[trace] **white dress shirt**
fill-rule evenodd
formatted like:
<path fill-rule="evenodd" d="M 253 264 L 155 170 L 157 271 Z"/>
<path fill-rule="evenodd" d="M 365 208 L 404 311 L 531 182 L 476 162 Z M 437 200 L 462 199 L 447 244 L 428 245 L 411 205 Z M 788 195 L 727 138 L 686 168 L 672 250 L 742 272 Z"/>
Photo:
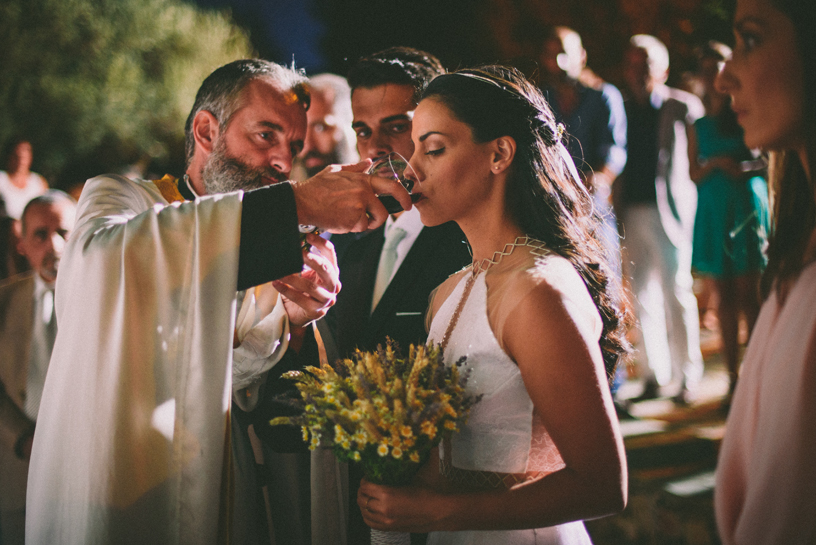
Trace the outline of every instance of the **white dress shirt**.
<path fill-rule="evenodd" d="M 56 334 L 56 319 L 54 311 L 54 285 L 45 283 L 39 275 L 35 273 L 34 307 L 30 354 L 29 360 L 24 411 L 30 419 L 36 420 L 42 395 L 46 374 L 49 364 Z"/>
<path fill-rule="evenodd" d="M 386 287 L 393 278 L 419 235 L 423 227 L 418 210 L 414 206 L 411 210 L 403 212 L 397 219 L 389 215 L 385 225 L 385 235 L 395 226 L 402 229 L 407 233 L 397 246 L 397 257 L 389 277 L 386 283 Z M 384 246 L 379 259 L 382 260 L 385 250 Z M 375 286 L 381 279 L 375 278 Z M 372 305 L 372 313 L 376 305 L 376 303 Z"/>

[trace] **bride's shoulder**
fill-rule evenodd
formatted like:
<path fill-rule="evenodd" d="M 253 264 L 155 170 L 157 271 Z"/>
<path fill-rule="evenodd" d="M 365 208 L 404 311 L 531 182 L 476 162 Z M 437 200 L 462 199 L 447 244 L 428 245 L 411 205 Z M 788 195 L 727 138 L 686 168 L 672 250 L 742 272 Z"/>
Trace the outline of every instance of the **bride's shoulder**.
<path fill-rule="evenodd" d="M 586 290 L 583 280 L 573 265 L 565 258 L 556 254 L 549 254 L 545 256 L 535 258 L 531 264 L 525 271 L 524 278 L 535 285 L 568 293 L 573 293 Z"/>
<path fill-rule="evenodd" d="M 565 304 L 583 315 L 597 315 L 597 309 L 583 279 L 573 265 L 565 258 L 553 253 L 540 256 L 534 256 L 522 267 L 516 270 L 511 281 L 507 282 L 506 293 L 506 301 L 537 301 L 540 305 L 546 302 L 548 306 L 560 301 L 559 307 Z"/>

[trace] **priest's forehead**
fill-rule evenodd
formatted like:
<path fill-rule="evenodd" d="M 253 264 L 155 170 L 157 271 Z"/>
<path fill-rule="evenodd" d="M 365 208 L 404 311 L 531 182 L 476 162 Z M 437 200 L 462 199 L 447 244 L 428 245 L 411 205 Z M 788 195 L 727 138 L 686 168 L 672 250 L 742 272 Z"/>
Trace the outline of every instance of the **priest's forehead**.
<path fill-rule="evenodd" d="M 229 104 L 225 109 L 223 116 L 219 121 L 222 127 L 226 127 L 236 111 L 245 106 L 253 95 L 253 90 L 263 87 L 272 92 L 279 100 L 279 104 L 286 107 L 295 105 L 304 112 L 309 108 L 311 101 L 310 93 L 306 87 L 305 91 L 299 87 L 288 86 L 286 81 L 281 81 L 277 78 L 268 75 L 264 75 L 249 80 L 232 96 Z M 303 100 L 305 92 L 309 100 Z"/>
<path fill-rule="evenodd" d="M 261 126 L 277 130 L 302 143 L 306 130 L 306 112 L 296 95 L 291 89 L 282 88 L 277 82 L 268 78 L 258 78 L 249 83 L 242 91 L 235 103 L 235 107 L 226 124 L 222 124 L 224 132 L 229 131 L 232 126 L 237 123 L 244 128 L 254 129 Z"/>

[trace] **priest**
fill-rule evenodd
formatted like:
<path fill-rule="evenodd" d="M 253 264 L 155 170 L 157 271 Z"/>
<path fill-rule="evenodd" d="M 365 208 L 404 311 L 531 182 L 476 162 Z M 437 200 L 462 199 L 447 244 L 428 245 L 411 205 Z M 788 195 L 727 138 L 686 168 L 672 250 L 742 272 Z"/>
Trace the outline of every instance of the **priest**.
<path fill-rule="evenodd" d="M 185 543 L 227 543 L 232 533 L 234 492 L 229 419 L 230 399 L 250 407 L 261 382 L 297 329 L 326 313 L 339 289 L 335 259 L 329 244 L 312 235 L 307 240 L 316 251 L 302 251 L 298 225 L 311 225 L 333 232 L 361 231 L 382 225 L 388 215 L 375 194 L 393 194 L 407 210 L 411 205 L 409 196 L 398 183 L 364 174 L 367 164 L 329 167 L 305 182 L 286 182 L 293 156 L 302 149 L 309 101 L 307 81 L 299 72 L 265 61 L 244 59 L 219 68 L 203 82 L 186 124 L 187 168 L 184 178 L 143 181 L 111 175 L 89 179 L 79 202 L 75 230 L 64 254 L 55 292 L 58 332 L 44 388 L 33 445 L 28 486 L 26 540 L 30 544 Z"/>

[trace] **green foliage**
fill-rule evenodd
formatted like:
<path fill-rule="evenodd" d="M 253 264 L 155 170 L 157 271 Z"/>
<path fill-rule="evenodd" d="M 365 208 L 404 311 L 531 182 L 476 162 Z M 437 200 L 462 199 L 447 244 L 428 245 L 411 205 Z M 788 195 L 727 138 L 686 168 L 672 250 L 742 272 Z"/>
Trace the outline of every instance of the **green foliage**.
<path fill-rule="evenodd" d="M 234 59 L 250 56 L 248 36 L 229 21 L 228 15 L 200 10 L 180 0 L 3 0 L 0 4 L 0 34 L 3 38 L 0 61 L 0 147 L 19 134 L 31 141 L 35 150 L 35 168 L 55 179 L 66 169 L 83 162 L 105 169 L 115 168 L 147 156 L 164 159 L 182 147 L 183 125 L 201 81 L 215 68 Z"/>

